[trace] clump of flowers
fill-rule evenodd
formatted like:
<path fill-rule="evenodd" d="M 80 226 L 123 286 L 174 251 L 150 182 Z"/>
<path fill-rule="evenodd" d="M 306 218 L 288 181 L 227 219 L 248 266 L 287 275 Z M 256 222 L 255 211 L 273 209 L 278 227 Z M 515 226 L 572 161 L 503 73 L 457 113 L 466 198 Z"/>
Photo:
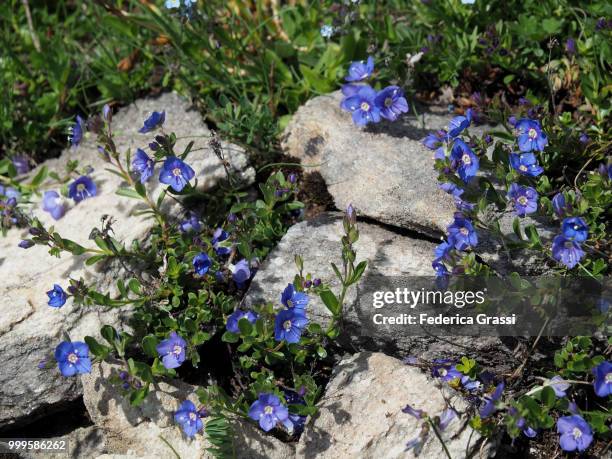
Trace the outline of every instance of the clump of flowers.
<path fill-rule="evenodd" d="M 370 55 L 366 61 L 358 61 L 351 63 L 346 79 L 349 83 L 342 86 L 343 99 L 340 106 L 343 110 L 351 112 L 354 123 L 359 126 L 364 126 L 370 123 L 379 123 L 383 118 L 393 122 L 403 113 L 408 112 L 409 106 L 401 88 L 397 86 L 389 86 L 381 90 L 377 91 L 367 84 L 355 84 L 363 81 L 371 77 L 374 71 L 374 58 Z"/>

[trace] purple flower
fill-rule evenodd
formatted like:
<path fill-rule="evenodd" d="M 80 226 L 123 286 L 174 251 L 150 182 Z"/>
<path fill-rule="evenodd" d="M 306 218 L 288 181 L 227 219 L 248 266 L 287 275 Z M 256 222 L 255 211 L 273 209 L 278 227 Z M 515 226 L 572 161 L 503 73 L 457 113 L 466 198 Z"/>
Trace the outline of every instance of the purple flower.
<path fill-rule="evenodd" d="M 275 341 L 287 341 L 287 343 L 299 343 L 303 329 L 309 322 L 305 316 L 303 310 L 293 308 L 283 310 L 278 313 L 275 320 Z"/>
<path fill-rule="evenodd" d="M 524 217 L 525 215 L 533 213 L 537 211 L 538 203 L 538 194 L 534 188 L 526 186 L 523 186 L 513 183 L 510 187 L 507 197 L 513 203 L 516 214 L 520 217 Z"/>
<path fill-rule="evenodd" d="M 441 431 L 444 431 L 449 424 L 456 418 L 457 414 L 453 409 L 449 408 L 447 409 L 446 409 L 440 414 L 439 419 L 438 426 Z"/>
<path fill-rule="evenodd" d="M 180 405 L 179 409 L 175 412 L 174 417 L 175 421 L 179 424 L 187 437 L 194 437 L 196 433 L 202 430 L 204 426 L 199 414 L 193 402 L 186 400 Z"/>
<path fill-rule="evenodd" d="M 153 173 L 154 169 L 154 162 L 141 148 L 137 148 L 134 158 L 132 162 L 132 170 L 140 175 L 140 182 L 143 184 L 149 180 Z"/>
<path fill-rule="evenodd" d="M 523 434 L 529 438 L 535 438 L 537 435 L 537 431 L 532 428 L 533 427 L 527 426 L 522 430 Z"/>
<path fill-rule="evenodd" d="M 73 147 L 77 147 L 80 143 L 82 141 L 83 135 L 85 131 L 85 121 L 77 114 L 75 123 L 69 130 L 70 133 L 68 137 Z"/>
<path fill-rule="evenodd" d="M 422 410 L 416 409 L 410 406 L 411 405 L 406 405 L 401 411 L 414 417 L 417 419 L 421 419 L 425 416 L 425 412 Z"/>
<path fill-rule="evenodd" d="M 472 379 L 468 376 L 464 374 L 461 378 L 461 384 L 466 390 L 471 391 L 478 391 L 481 387 L 482 385 L 480 381 Z"/>
<path fill-rule="evenodd" d="M 595 392 L 597 396 L 602 397 L 607 397 L 612 395 L 612 363 L 608 361 L 604 361 L 592 370 L 595 378 L 593 383 Z"/>
<path fill-rule="evenodd" d="M 485 405 L 481 408 L 480 413 L 480 418 L 486 418 L 492 415 L 496 410 L 496 402 L 500 399 L 503 392 L 505 386 L 503 382 L 495 387 L 494 392 L 487 397 L 485 397 Z"/>
<path fill-rule="evenodd" d="M 448 134 L 451 138 L 455 138 L 462 132 L 470 126 L 472 119 L 473 114 L 471 109 L 466 110 L 466 116 L 457 116 L 452 119 L 449 123 L 448 130 Z"/>
<path fill-rule="evenodd" d="M 14 199 L 16 200 L 20 198 L 21 194 L 18 190 L 12 187 L 5 187 L 1 185 L 0 186 L 0 195 L 4 196 L 8 200 Z"/>
<path fill-rule="evenodd" d="M 461 379 L 462 373 L 458 371 L 454 365 L 450 362 L 444 359 L 438 359 L 433 362 L 436 363 L 432 368 L 432 375 L 441 379 L 445 382 L 449 382 L 457 379 Z"/>
<path fill-rule="evenodd" d="M 588 236 L 588 226 L 584 219 L 580 217 L 571 217 L 563 220 L 562 225 L 562 232 L 564 237 L 569 240 L 575 241 L 581 243 L 587 240 Z"/>
<path fill-rule="evenodd" d="M 360 126 L 364 126 L 371 122 L 379 122 L 381 118 L 380 110 L 375 102 L 376 95 L 376 91 L 368 85 L 365 85 L 360 87 L 356 94 L 346 98 L 342 103 L 341 107 L 346 110 L 352 112 L 352 118 L 355 124 Z"/>
<path fill-rule="evenodd" d="M 20 156 L 15 156 L 11 158 L 12 163 L 15 168 L 17 172 L 17 174 L 23 174 L 28 173 L 30 169 L 28 159 L 24 156 L 22 156 L 18 155 Z"/>
<path fill-rule="evenodd" d="M 282 404 L 280 399 L 276 395 L 268 393 L 261 393 L 256 401 L 251 406 L 247 415 L 252 419 L 258 422 L 260 427 L 267 432 L 274 428 L 278 423 L 282 423 L 288 419 L 289 413 L 287 408 Z"/>
<path fill-rule="evenodd" d="M 304 311 L 309 302 L 309 298 L 307 294 L 303 292 L 296 291 L 293 284 L 289 283 L 281 295 L 281 303 L 286 307 L 290 309 L 294 308 L 295 309 Z"/>
<path fill-rule="evenodd" d="M 334 32 L 334 28 L 332 26 L 328 25 L 323 25 L 320 29 L 320 35 L 324 38 L 330 39 Z"/>
<path fill-rule="evenodd" d="M 178 368 L 185 361 L 186 355 L 185 349 L 186 347 L 186 342 L 183 338 L 173 331 L 167 339 L 159 343 L 156 348 L 159 355 L 162 359 L 162 362 L 165 368 L 170 369 Z"/>
<path fill-rule="evenodd" d="M 43 210 L 50 213 L 53 219 L 58 220 L 64 216 L 66 209 L 65 200 L 55 191 L 46 191 L 43 196 L 42 205 Z"/>
<path fill-rule="evenodd" d="M 554 259 L 564 264 L 567 268 L 571 269 L 578 264 L 580 260 L 585 254 L 578 242 L 567 239 L 564 235 L 559 235 L 554 238 L 552 246 L 552 255 Z"/>
<path fill-rule="evenodd" d="M 543 151 L 548 142 L 547 136 L 543 133 L 539 121 L 523 118 L 516 123 L 515 127 L 518 131 L 518 135 L 517 139 L 519 148 L 521 152 L 530 152 L 534 150 L 539 151 Z"/>
<path fill-rule="evenodd" d="M 572 38 L 568 38 L 566 42 L 566 44 L 565 48 L 568 55 L 573 56 L 575 55 L 577 51 L 576 44 L 575 40 Z"/>
<path fill-rule="evenodd" d="M 247 320 L 252 324 L 256 322 L 258 315 L 251 311 L 245 311 L 238 309 L 230 315 L 227 320 L 226 324 L 226 328 L 229 332 L 237 334 L 241 332 L 240 331 L 238 325 L 239 321 L 243 318 Z"/>
<path fill-rule="evenodd" d="M 89 349 L 86 343 L 80 342 L 72 342 L 64 341 L 57 346 L 55 350 L 55 358 L 58 364 L 58 367 L 62 375 L 66 377 L 74 376 L 76 374 L 91 373 L 91 361 L 89 357 Z"/>
<path fill-rule="evenodd" d="M 456 139 L 453 144 L 450 157 L 453 163 L 453 168 L 456 169 L 461 179 L 466 183 L 467 183 L 475 176 L 479 169 L 479 159 L 473 152 L 466 143 L 460 139 Z"/>
<path fill-rule="evenodd" d="M 201 230 L 202 226 L 200 221 L 198 217 L 194 212 L 190 212 L 187 218 L 181 222 L 180 221 L 179 227 L 179 231 L 183 233 L 198 232 Z"/>
<path fill-rule="evenodd" d="M 447 227 L 447 230 L 449 234 L 448 241 L 458 250 L 465 250 L 474 247 L 478 244 L 478 236 L 470 220 L 465 218 L 461 213 L 456 213 L 452 224 Z"/>
<path fill-rule="evenodd" d="M 512 153 L 509 155 L 510 163 L 515 170 L 524 175 L 530 176 L 534 177 L 540 175 L 544 169 L 539 165 L 535 156 L 533 153 Z"/>
<path fill-rule="evenodd" d="M 247 280 L 249 280 L 251 276 L 251 273 L 248 261 L 245 259 L 243 259 L 234 265 L 230 265 L 229 269 L 232 274 L 232 278 L 239 288 L 243 288 L 243 287 Z"/>
<path fill-rule="evenodd" d="M 155 129 L 163 124 L 165 120 L 165 111 L 159 112 L 154 111 L 145 119 L 143 127 L 137 132 L 143 133 L 147 133 Z"/>
<path fill-rule="evenodd" d="M 229 236 L 228 232 L 225 231 L 221 228 L 217 228 L 213 234 L 212 243 L 213 247 L 218 256 L 228 255 L 231 251 L 231 247 L 226 244 L 222 244 L 222 242 L 228 240 Z"/>
<path fill-rule="evenodd" d="M 572 386 L 564 380 L 561 376 L 557 375 L 550 379 L 549 385 L 554 391 L 556 396 L 560 398 L 564 397 L 567 395 L 565 391 Z"/>
<path fill-rule="evenodd" d="M 435 258 L 438 259 L 448 260 L 450 257 L 450 252 L 452 251 L 453 247 L 453 246 L 446 241 L 444 241 L 438 245 L 435 249 Z"/>
<path fill-rule="evenodd" d="M 195 175 L 194 170 L 182 160 L 174 156 L 169 156 L 164 162 L 159 177 L 160 182 L 169 185 L 175 192 L 181 192 L 188 183 Z"/>
<path fill-rule="evenodd" d="M 200 276 L 204 276 L 208 271 L 212 263 L 210 257 L 205 253 L 200 253 L 193 258 L 193 266 L 196 274 Z"/>
<path fill-rule="evenodd" d="M 592 431 L 588 423 L 579 415 L 570 415 L 558 419 L 557 424 L 557 431 L 560 435 L 559 442 L 561 449 L 565 451 L 584 451 L 591 443 L 593 439 Z"/>
<path fill-rule="evenodd" d="M 379 109 L 382 117 L 390 121 L 395 121 L 400 114 L 408 112 L 409 106 L 404 96 L 403 90 L 397 86 L 389 86 L 378 92 L 375 98 L 375 103 Z"/>
<path fill-rule="evenodd" d="M 25 249 L 31 248 L 31 247 L 35 245 L 36 244 L 32 241 L 28 239 L 23 239 L 25 240 L 21 240 L 18 244 L 18 247 Z"/>
<path fill-rule="evenodd" d="M 440 277 L 447 276 L 450 274 L 447 268 L 444 264 L 441 259 L 437 258 L 432 262 L 432 267 L 435 273 L 436 277 Z"/>
<path fill-rule="evenodd" d="M 49 299 L 47 304 L 52 307 L 59 308 L 65 304 L 67 300 L 67 295 L 65 291 L 58 284 L 54 284 L 52 290 L 46 292 Z"/>
<path fill-rule="evenodd" d="M 590 142 L 590 139 L 586 133 L 582 132 L 579 137 L 579 140 L 581 143 L 586 145 L 587 144 Z"/>
<path fill-rule="evenodd" d="M 554 212 L 560 217 L 563 217 L 567 212 L 571 211 L 571 206 L 566 200 L 564 193 L 560 192 L 555 195 L 552 200 L 552 204 Z"/>
<path fill-rule="evenodd" d="M 441 160 L 445 158 L 444 144 L 448 139 L 446 132 L 442 131 L 438 131 L 435 133 L 431 133 L 426 136 L 422 141 L 423 145 L 430 150 L 435 151 L 434 158 Z"/>
<path fill-rule="evenodd" d="M 366 62 L 362 61 L 358 61 L 352 62 L 349 68 L 348 75 L 345 80 L 350 82 L 359 81 L 363 80 L 371 76 L 374 70 L 374 61 L 372 56 L 369 56 Z"/>
<path fill-rule="evenodd" d="M 77 203 L 89 198 L 93 197 L 97 195 L 97 188 L 95 184 L 92 179 L 87 176 L 81 176 L 69 185 L 68 192 L 69 197 L 73 199 Z"/>

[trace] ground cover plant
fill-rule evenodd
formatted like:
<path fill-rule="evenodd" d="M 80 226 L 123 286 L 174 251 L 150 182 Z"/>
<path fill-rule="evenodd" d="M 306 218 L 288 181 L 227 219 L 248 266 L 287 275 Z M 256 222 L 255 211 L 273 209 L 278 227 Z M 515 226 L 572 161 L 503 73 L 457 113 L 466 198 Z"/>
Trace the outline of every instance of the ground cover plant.
<path fill-rule="evenodd" d="M 303 203 L 305 167 L 283 161 L 278 138 L 294 112 L 310 98 L 336 90 L 344 94 L 340 106 L 358 130 L 419 114 L 430 103 L 443 106 L 451 117 L 447 128 L 427 135 L 421 142 L 431 151 L 440 188 L 452 196 L 457 210 L 432 258 L 432 272 L 442 286 L 456 276 L 501 276 L 476 254 L 484 235 L 512 256 L 537 255 L 552 276 L 586 276 L 603 284 L 609 274 L 612 167 L 610 156 L 610 78 L 612 11 L 608 2 L 354 1 L 288 2 L 109 1 L 9 2 L 0 5 L 2 46 L 7 52 L 0 61 L 3 84 L 0 133 L 0 227 L 4 235 L 17 228 L 29 230 L 19 247 L 47 246 L 50 256 L 87 256 L 87 265 L 121 266 L 126 274 L 110 293 L 78 278 L 59 278 L 46 292 L 49 307 L 61 308 L 67 303 L 131 308 L 131 332 L 105 325 L 101 331 L 104 342 L 90 336 L 68 337 L 55 345 L 40 368 L 71 378 L 106 360 L 118 365 L 112 381 L 133 405 L 141 405 L 159 380 L 180 378 L 198 386 L 199 406 L 185 399 L 173 416 L 185 436 L 205 435 L 212 444 L 210 452 L 219 457 L 234 457 L 232 419 L 242 418 L 286 442 L 296 442 L 322 396 L 332 368 L 343 351 L 340 345 L 347 292 L 358 284 L 369 265 L 354 248 L 359 239 L 358 209 L 342 209 L 341 266 L 333 265 L 339 290 L 315 277 L 318 266 L 307 266 L 297 253 L 293 281 L 276 294 L 278 302 L 243 308 L 240 302 L 260 264 L 311 203 Z M 494 374 L 484 362 L 468 358 L 428 361 L 408 355 L 405 360 L 463 395 L 470 403 L 467 412 L 426 413 L 417 406 L 405 406 L 401 411 L 422 421 L 420 430 L 406 440 L 406 450 L 418 455 L 430 435 L 443 443 L 446 426 L 460 417 L 485 437 L 498 439 L 517 455 L 536 445 L 541 457 L 584 453 L 603 457 L 610 447 L 611 344 L 607 328 L 596 336 L 569 336 L 555 341 L 546 364 L 535 367 L 527 359 L 510 375 Z M 204 141 L 223 162 L 220 137 L 244 144 L 258 170 L 256 187 L 247 190 L 227 168 L 224 182 L 205 197 L 198 189 L 198 177 L 190 164 L 196 141 L 177 151 L 177 135 L 164 129 L 167 113 L 162 105 L 141 122 L 142 146 L 125 151 L 115 147 L 112 113 L 138 96 L 175 90 L 191 98 L 215 132 Z M 31 206 L 38 205 L 54 219 L 69 218 L 67 201 L 75 205 L 96 197 L 98 189 L 77 149 L 85 137 L 95 138 L 110 173 L 123 179 L 117 194 L 142 203 L 146 207 L 133 217 L 152 220 L 150 236 L 142 243 L 115 239 L 110 218 L 91 231 L 89 246 L 77 244 L 31 216 Z M 231 365 L 231 377 L 210 384 L 197 378 L 205 355 L 220 348 Z M 69 146 L 78 152 L 65 171 L 39 167 L 36 174 L 27 174 L 33 165 Z M 332 321 L 324 327 L 310 318 L 309 303 L 317 296 L 329 311 Z M 532 216 L 554 221 L 558 228 L 553 238 L 543 238 L 534 224 L 521 225 Z M 501 231 L 502 216 L 512 212 L 512 241 Z M 605 297 L 596 307 L 603 328 L 610 313 Z M 512 287 L 528 293 L 529 282 L 512 272 Z M 478 137 L 469 128 L 487 123 L 497 126 Z M 154 197 L 144 185 L 159 182 L 165 189 Z M 539 338 L 530 342 L 532 354 L 538 346 Z"/>

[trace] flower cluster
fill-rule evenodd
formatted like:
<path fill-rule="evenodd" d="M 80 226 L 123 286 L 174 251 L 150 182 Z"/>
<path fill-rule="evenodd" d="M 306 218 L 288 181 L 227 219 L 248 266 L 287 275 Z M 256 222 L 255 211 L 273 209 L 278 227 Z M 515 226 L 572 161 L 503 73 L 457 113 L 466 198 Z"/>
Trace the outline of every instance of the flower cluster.
<path fill-rule="evenodd" d="M 351 112 L 354 123 L 362 127 L 370 123 L 378 123 L 383 118 L 393 122 L 403 113 L 408 112 L 409 107 L 402 89 L 397 86 L 389 86 L 381 90 L 377 91 L 367 84 L 356 84 L 371 77 L 374 71 L 374 60 L 371 56 L 365 61 L 358 61 L 351 63 L 346 79 L 349 83 L 342 86 L 343 99 L 340 106 L 343 110 Z"/>
<path fill-rule="evenodd" d="M 307 318 L 305 309 L 308 303 L 309 299 L 305 293 L 296 291 L 294 284 L 288 284 L 281 296 L 281 302 L 286 308 L 278 313 L 275 320 L 275 341 L 285 341 L 288 343 L 299 343 L 303 329 L 309 322 Z"/>
<path fill-rule="evenodd" d="M 570 269 L 574 267 L 578 264 L 585 254 L 582 248 L 581 244 L 587 240 L 589 232 L 589 228 L 584 219 L 580 217 L 570 217 L 563 220 L 561 227 L 561 234 L 557 235 L 553 240 L 552 247 L 552 257 Z"/>

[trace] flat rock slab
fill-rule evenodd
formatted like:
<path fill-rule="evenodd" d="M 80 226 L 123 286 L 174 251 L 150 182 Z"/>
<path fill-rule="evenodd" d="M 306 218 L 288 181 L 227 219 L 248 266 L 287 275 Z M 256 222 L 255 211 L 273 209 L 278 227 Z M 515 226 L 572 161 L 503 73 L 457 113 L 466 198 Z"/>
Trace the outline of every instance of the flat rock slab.
<path fill-rule="evenodd" d="M 451 117 L 427 112 L 418 118 L 406 114 L 393 123 L 386 122 L 361 128 L 353 124 L 350 114 L 340 109 L 341 92 L 331 94 L 317 97 L 310 100 L 296 112 L 283 134 L 282 147 L 286 153 L 301 160 L 302 164 L 309 165 L 320 164 L 318 169 L 325 181 L 337 207 L 343 210 L 350 202 L 358 209 L 359 213 L 385 223 L 437 236 L 445 232 L 446 226 L 451 222 L 455 208 L 452 198 L 437 187 L 437 175 L 434 170 L 433 153 L 419 142 L 431 131 L 446 127 Z"/>
<path fill-rule="evenodd" d="M 187 438 L 173 419 L 175 412 L 183 401 L 188 399 L 199 406 L 195 392 L 197 388 L 181 381 L 159 382 L 153 392 L 149 394 L 141 406 L 137 407 L 131 406 L 119 387 L 111 385 L 109 378 L 114 374 L 115 378 L 122 367 L 104 362 L 94 366 L 91 374 L 81 376 L 84 392 L 84 402 L 92 420 L 105 436 L 105 455 L 99 457 L 133 457 L 162 458 L 175 457 L 176 452 L 182 459 L 213 459 L 212 455 L 205 450 L 211 447 L 204 434 L 198 434 L 192 439 Z M 255 424 L 243 419 L 237 419 L 233 421 L 235 449 L 238 458 L 247 459 L 258 458 L 283 459 L 295 456 L 295 447 L 282 442 L 258 429 Z"/>
<path fill-rule="evenodd" d="M 408 288 L 420 289 L 424 276 L 431 276 L 431 263 L 435 244 L 428 241 L 415 239 L 388 230 L 377 225 L 359 222 L 358 226 L 360 237 L 356 245 L 357 261 L 368 260 L 368 266 L 357 288 L 350 288 L 346 298 L 343 330 L 339 341 L 349 350 L 361 350 L 380 351 L 399 357 L 410 355 L 428 359 L 444 357 L 455 358 L 465 354 L 477 357 L 482 364 L 505 368 L 509 366 L 511 352 L 497 337 L 439 336 L 423 335 L 414 337 L 414 328 L 409 329 L 402 325 L 374 325 L 373 316 L 381 311 L 373 308 L 367 301 L 358 301 L 358 292 L 370 291 L 381 282 L 381 278 L 401 278 L 402 285 Z M 325 213 L 310 221 L 305 221 L 292 226 L 277 246 L 268 256 L 256 274 L 243 301 L 243 307 L 271 302 L 280 307 L 280 294 L 295 275 L 294 257 L 297 253 L 304 258 L 304 269 L 331 286 L 336 293 L 340 287 L 329 263 L 334 262 L 341 267 L 341 237 L 343 233 L 341 214 Z M 330 322 L 330 313 L 318 297 L 311 296 L 307 311 L 310 319 L 325 326 Z"/>
<path fill-rule="evenodd" d="M 80 395 L 81 390 L 74 379 L 62 378 L 57 369 L 42 371 L 37 368 L 39 362 L 53 352 L 65 332 L 74 340 L 81 340 L 86 335 L 97 336 L 102 324 L 119 325 L 122 321 L 120 310 L 107 311 L 97 307 L 74 307 L 71 300 L 61 309 L 49 308 L 45 293 L 55 282 L 67 288 L 69 277 L 95 281 L 101 290 L 111 289 L 123 272 L 105 267 L 104 273 L 84 266 L 85 257 L 72 257 L 64 253 L 60 259 L 50 257 L 44 247 L 38 246 L 26 250 L 16 247 L 20 240 L 28 235 L 25 230 L 12 229 L 5 238 L 0 237 L 0 299 L 0 359 L 3 363 L 3 370 L 0 374 L 0 429 L 15 423 L 32 421 L 47 408 L 51 408 L 65 400 L 72 400 Z M 71 207 L 61 220 L 55 221 L 42 210 L 39 202 L 33 203 L 32 212 L 47 226 L 53 225 L 58 233 L 87 247 L 94 246 L 88 239 L 91 229 L 99 225 L 103 215 L 111 215 L 116 221 L 113 227 L 116 238 L 129 244 L 132 240 L 145 238 L 153 222 L 131 214 L 141 206 L 140 201 L 116 195 L 115 191 L 121 184 L 121 179 L 105 170 L 108 166 L 99 153 L 93 139 L 87 139 L 76 149 L 68 149 L 59 158 L 45 162 L 49 170 L 56 171 L 61 175 L 68 160 L 78 159 L 82 167 L 91 166 L 94 170 L 91 176 L 98 188 L 98 195 Z M 197 112 L 190 108 L 189 102 L 173 93 L 167 93 L 158 98 L 140 100 L 115 114 L 113 124 L 119 150 L 123 153 L 126 149 L 146 146 L 154 134 L 143 135 L 137 132 L 148 113 L 154 110 L 166 110 L 165 132 L 176 132 L 178 138 L 177 147 L 180 153 L 190 140 L 195 140 L 194 150 L 186 161 L 194 168 L 200 189 L 209 189 L 226 177 L 222 163 L 208 146 L 210 133 Z M 235 174 L 245 182 L 253 182 L 255 174 L 243 149 L 223 142 L 224 153 Z M 162 190 L 156 175 L 146 184 L 155 195 Z"/>
<path fill-rule="evenodd" d="M 431 416 L 437 416 L 450 405 L 458 412 L 464 411 L 466 404 L 449 389 L 440 387 L 418 369 L 404 365 L 401 361 L 383 354 L 366 352 L 354 355 L 342 361 L 334 370 L 324 396 L 318 405 L 319 411 L 307 424 L 298 444 L 297 459 L 351 458 L 355 457 L 366 459 L 415 457 L 413 450 L 405 451 L 406 443 L 418 436 L 422 422 L 400 410 L 408 404 L 414 408 L 423 410 Z M 455 418 L 442 434 L 452 458 L 467 458 L 479 452 L 481 436 L 466 425 L 466 419 Z M 436 459 L 446 457 L 440 442 L 431 431 L 419 456 L 424 459 Z"/>

